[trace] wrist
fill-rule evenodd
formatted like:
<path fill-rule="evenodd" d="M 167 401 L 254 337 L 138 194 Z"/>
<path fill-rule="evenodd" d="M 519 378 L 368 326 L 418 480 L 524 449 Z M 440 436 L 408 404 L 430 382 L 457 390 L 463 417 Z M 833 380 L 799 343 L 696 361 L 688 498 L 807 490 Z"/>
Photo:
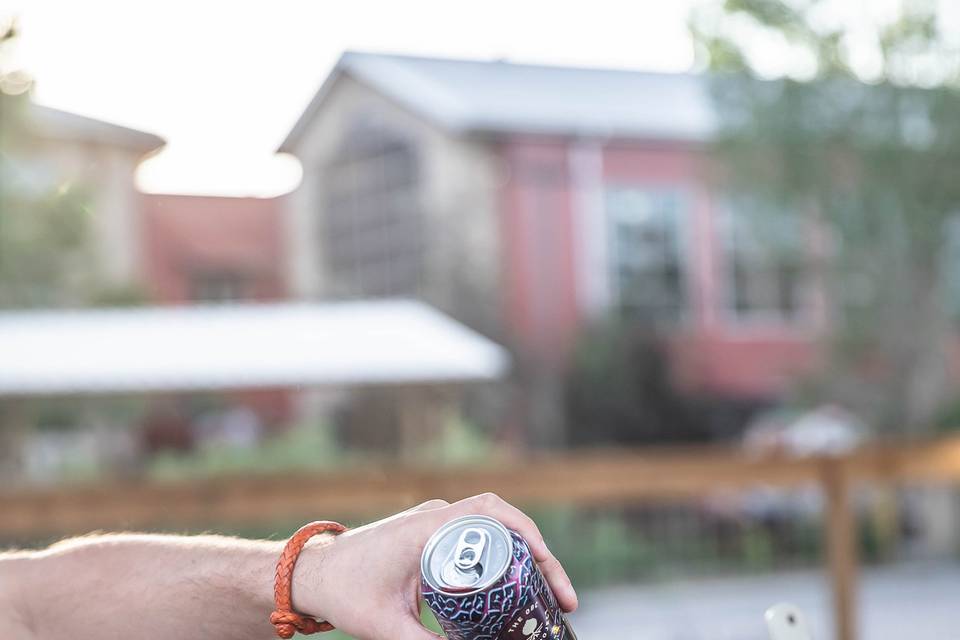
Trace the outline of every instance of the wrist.
<path fill-rule="evenodd" d="M 329 587 L 328 581 L 324 579 L 329 560 L 335 546 L 335 536 L 328 534 L 317 536 L 307 542 L 294 566 L 291 595 L 294 612 L 313 617 L 321 621 L 328 621 L 328 613 L 327 609 L 331 599 L 325 595 L 325 589 Z"/>

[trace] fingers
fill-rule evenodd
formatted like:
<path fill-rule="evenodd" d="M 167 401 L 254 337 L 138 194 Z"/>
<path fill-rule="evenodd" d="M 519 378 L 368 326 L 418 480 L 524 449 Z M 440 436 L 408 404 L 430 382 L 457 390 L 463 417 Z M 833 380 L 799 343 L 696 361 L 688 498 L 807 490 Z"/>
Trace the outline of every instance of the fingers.
<path fill-rule="evenodd" d="M 539 562 L 541 571 L 553 590 L 562 609 L 566 612 L 573 612 L 578 606 L 578 598 L 571 581 L 562 565 L 552 554 L 548 559 Z"/>
<path fill-rule="evenodd" d="M 441 499 L 432 499 L 418 505 L 409 510 L 415 512 L 435 510 L 436 509 L 446 507 L 450 505 L 448 501 Z"/>
<path fill-rule="evenodd" d="M 421 512 L 434 510 L 449 506 L 447 501 L 439 499 L 433 499 L 410 508 L 383 519 L 350 530 L 346 535 L 356 535 L 357 533 L 371 530 L 389 523 L 404 519 L 414 514 Z"/>
<path fill-rule="evenodd" d="M 566 611 L 573 611 L 577 606 L 577 597 L 570 580 L 562 566 L 549 550 L 535 522 L 521 511 L 492 493 L 486 493 L 454 503 L 448 509 L 434 510 L 430 515 L 444 520 L 434 526 L 439 527 L 442 523 L 460 515 L 479 514 L 491 516 L 518 533 L 527 541 L 532 553 L 547 581 L 556 596 L 561 607 Z"/>

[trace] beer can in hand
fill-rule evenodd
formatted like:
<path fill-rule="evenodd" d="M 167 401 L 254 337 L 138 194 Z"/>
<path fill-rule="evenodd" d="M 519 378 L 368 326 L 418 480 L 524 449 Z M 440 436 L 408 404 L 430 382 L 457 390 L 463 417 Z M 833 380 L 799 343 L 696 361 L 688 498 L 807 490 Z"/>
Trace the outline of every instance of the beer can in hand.
<path fill-rule="evenodd" d="M 477 515 L 458 518 L 446 524 L 431 536 L 424 549 L 421 560 L 422 594 L 449 640 L 577 640 L 535 561 L 525 540 L 493 518 Z"/>

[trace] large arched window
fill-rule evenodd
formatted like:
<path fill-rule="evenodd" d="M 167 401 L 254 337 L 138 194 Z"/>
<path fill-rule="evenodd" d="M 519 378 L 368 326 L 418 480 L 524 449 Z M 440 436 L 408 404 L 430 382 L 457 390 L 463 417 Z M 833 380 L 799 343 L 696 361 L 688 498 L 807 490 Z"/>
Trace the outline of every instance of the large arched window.
<path fill-rule="evenodd" d="M 413 296 L 420 292 L 423 272 L 423 217 L 420 199 L 421 171 L 417 144 L 410 137 L 387 126 L 370 116 L 357 119 L 345 134 L 341 144 L 324 169 L 321 244 L 333 293 L 350 296 L 374 297 L 389 296 Z"/>

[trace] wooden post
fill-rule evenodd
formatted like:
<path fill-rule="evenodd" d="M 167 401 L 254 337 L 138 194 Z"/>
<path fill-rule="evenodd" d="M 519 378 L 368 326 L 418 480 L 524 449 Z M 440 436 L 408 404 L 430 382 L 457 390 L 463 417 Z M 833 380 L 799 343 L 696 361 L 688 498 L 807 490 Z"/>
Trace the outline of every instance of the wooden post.
<path fill-rule="evenodd" d="M 826 548 L 832 592 L 835 640 L 857 640 L 857 545 L 856 524 L 850 498 L 850 479 L 843 460 L 832 459 L 824 462 L 823 479 L 823 488 L 826 499 Z"/>
<path fill-rule="evenodd" d="M 420 387 L 412 385 L 404 385 L 396 389 L 393 393 L 398 413 L 398 425 L 399 429 L 398 440 L 399 456 L 401 460 L 407 463 L 414 463 L 423 445 L 421 435 L 423 431 L 423 418 L 424 412 L 422 404 L 423 393 Z"/>

